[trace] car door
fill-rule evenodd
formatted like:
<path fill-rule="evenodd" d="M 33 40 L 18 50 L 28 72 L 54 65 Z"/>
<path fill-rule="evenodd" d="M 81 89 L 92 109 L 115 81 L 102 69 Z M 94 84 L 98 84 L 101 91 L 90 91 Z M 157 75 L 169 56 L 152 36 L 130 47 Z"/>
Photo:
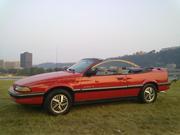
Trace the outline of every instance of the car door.
<path fill-rule="evenodd" d="M 80 101 L 98 100 L 103 99 L 111 99 L 116 98 L 123 97 L 127 96 L 127 91 L 126 93 L 127 87 L 127 75 L 122 73 L 123 69 L 122 71 L 123 66 L 121 61 L 120 63 L 118 60 L 113 60 L 115 61 L 111 61 L 103 62 L 99 64 L 94 66 L 92 69 L 94 68 L 98 69 L 96 75 L 90 76 L 86 76 L 82 77 L 81 82 L 81 91 L 76 94 L 76 98 Z"/>
<path fill-rule="evenodd" d="M 143 82 L 144 83 L 146 79 L 147 81 L 149 77 L 150 76 L 146 74 L 148 73 L 130 73 L 132 74 L 127 74 L 127 85 L 128 83 L 127 94 L 129 96 L 138 96 L 139 93 L 143 86 Z"/>

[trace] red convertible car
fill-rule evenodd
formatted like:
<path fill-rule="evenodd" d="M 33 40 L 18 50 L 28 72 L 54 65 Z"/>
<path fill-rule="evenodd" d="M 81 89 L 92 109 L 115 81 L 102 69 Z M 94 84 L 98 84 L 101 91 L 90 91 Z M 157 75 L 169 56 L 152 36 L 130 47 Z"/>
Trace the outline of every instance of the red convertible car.
<path fill-rule="evenodd" d="M 157 97 L 157 93 L 161 91 L 169 90 L 168 75 L 166 69 L 160 68 L 142 68 L 130 62 L 122 60 L 111 60 L 89 59 L 84 59 L 72 66 L 65 71 L 56 72 L 37 75 L 20 80 L 16 81 L 13 86 L 9 89 L 9 93 L 13 100 L 18 103 L 23 104 L 28 104 L 43 105 L 48 112 L 54 115 L 63 114 L 67 113 L 72 105 L 76 103 L 79 103 L 95 101 L 110 100 L 118 99 L 124 97 L 138 97 L 142 102 L 147 103 L 151 103 L 155 101 Z"/>

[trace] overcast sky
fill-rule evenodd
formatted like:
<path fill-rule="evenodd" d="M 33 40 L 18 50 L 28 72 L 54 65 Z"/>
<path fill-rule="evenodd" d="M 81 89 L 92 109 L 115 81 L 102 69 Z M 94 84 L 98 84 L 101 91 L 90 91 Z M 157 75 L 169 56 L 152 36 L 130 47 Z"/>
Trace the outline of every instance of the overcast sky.
<path fill-rule="evenodd" d="M 33 63 L 35 64 L 45 62 L 56 62 L 56 49 L 57 47 L 58 58 L 58 62 L 68 62 L 77 61 L 82 58 L 87 57 L 96 57 L 103 58 L 119 56 L 126 54 L 131 54 L 140 50 L 145 51 L 158 50 L 165 47 L 177 46 L 180 45 L 180 0 L 0 0 L 0 59 L 11 60 L 19 60 L 19 55 L 21 52 L 28 51 L 33 53 Z"/>

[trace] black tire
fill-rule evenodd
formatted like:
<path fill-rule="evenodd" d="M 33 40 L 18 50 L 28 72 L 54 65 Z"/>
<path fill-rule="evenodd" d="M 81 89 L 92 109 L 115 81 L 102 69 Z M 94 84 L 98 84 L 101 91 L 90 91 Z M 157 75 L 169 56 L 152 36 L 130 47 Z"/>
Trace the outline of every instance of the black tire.
<path fill-rule="evenodd" d="M 52 92 L 48 93 L 48 94 L 45 98 L 44 103 L 44 107 L 46 111 L 52 115 L 63 115 L 68 113 L 72 105 L 72 97 L 70 93 L 65 90 L 61 89 L 56 89 L 58 90 L 53 90 Z M 67 105 L 63 108 L 64 107 L 60 105 L 64 103 L 63 102 L 65 103 L 63 104 L 67 103 Z M 54 104 L 54 108 L 56 105 L 57 107 L 53 109 L 53 106 Z M 63 101 L 60 101 L 61 99 L 62 98 Z M 62 111 L 60 111 L 60 109 L 61 107 Z M 59 100 L 57 101 L 53 101 L 55 100 Z M 58 101 L 60 102 L 58 104 Z"/>
<path fill-rule="evenodd" d="M 139 94 L 139 100 L 143 103 L 152 103 L 156 101 L 157 97 L 157 87 L 153 84 L 146 84 L 146 86 L 145 84 Z M 147 93 L 149 92 L 152 94 Z M 152 90 L 147 90 L 150 89 Z"/>

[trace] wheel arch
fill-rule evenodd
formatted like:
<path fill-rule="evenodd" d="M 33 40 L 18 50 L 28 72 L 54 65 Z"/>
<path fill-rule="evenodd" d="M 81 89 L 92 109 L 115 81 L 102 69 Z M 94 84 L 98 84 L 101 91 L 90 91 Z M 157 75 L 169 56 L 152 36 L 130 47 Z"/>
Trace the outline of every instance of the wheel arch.
<path fill-rule="evenodd" d="M 143 86 L 144 88 L 145 85 L 152 84 L 156 87 L 158 93 L 159 90 L 158 85 L 156 81 L 148 81 L 144 83 Z"/>
<path fill-rule="evenodd" d="M 61 90 L 59 89 L 65 90 L 70 93 L 70 94 L 72 98 L 72 102 L 74 102 L 74 93 L 72 88 L 65 86 L 58 86 L 51 88 L 49 90 L 48 89 L 44 95 L 43 102 L 44 104 L 45 99 L 49 93 L 50 93 L 55 90 L 59 90 L 57 89 Z"/>
<path fill-rule="evenodd" d="M 138 98 L 140 102 L 145 103 L 146 103 L 143 98 L 142 96 L 143 94 L 144 89 L 146 85 L 152 85 L 156 87 L 156 91 L 155 89 L 156 93 L 155 91 L 156 95 L 155 100 L 153 102 L 156 100 L 157 96 L 157 94 L 159 91 L 157 82 L 153 81 L 145 81 L 147 82 L 143 83 L 143 85 L 140 91 L 139 90 Z"/>

